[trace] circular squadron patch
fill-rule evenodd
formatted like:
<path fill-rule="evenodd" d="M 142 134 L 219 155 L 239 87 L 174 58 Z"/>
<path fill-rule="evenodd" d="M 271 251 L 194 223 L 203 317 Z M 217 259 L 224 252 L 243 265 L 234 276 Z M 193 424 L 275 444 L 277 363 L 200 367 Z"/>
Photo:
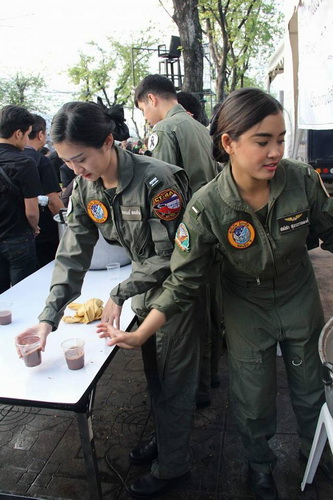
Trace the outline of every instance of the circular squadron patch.
<path fill-rule="evenodd" d="M 189 232 L 185 224 L 184 223 L 180 223 L 180 225 L 179 225 L 176 233 L 175 240 L 176 243 L 182 251 L 187 252 L 189 252 L 190 248 L 190 239 Z"/>
<path fill-rule="evenodd" d="M 231 245 L 235 248 L 242 249 L 249 247 L 253 243 L 255 236 L 255 229 L 250 223 L 246 221 L 241 220 L 234 223 L 229 227 L 228 232 L 228 240 Z"/>
<path fill-rule="evenodd" d="M 179 215 L 181 211 L 182 207 L 182 200 L 180 195 L 175 190 L 171 189 L 167 189 L 160 192 L 152 198 L 152 207 L 155 214 L 161 219 L 169 221 L 176 219 Z"/>
<path fill-rule="evenodd" d="M 92 200 L 87 204 L 87 208 L 88 214 L 94 222 L 100 223 L 104 223 L 107 220 L 108 216 L 108 212 L 106 207 L 103 203 L 98 200 Z"/>
<path fill-rule="evenodd" d="M 147 146 L 148 150 L 153 151 L 157 145 L 159 140 L 158 135 L 157 133 L 152 133 L 149 137 Z"/>

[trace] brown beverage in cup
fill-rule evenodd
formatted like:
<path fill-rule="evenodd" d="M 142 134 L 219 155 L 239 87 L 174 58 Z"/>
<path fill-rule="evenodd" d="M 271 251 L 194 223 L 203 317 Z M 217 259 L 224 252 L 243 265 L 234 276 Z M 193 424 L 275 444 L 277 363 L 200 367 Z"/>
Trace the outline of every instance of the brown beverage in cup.
<path fill-rule="evenodd" d="M 71 370 L 76 370 L 80 369 L 84 367 L 84 345 L 85 343 L 83 339 L 75 338 L 77 339 L 70 339 L 65 341 L 61 344 L 63 349 L 68 368 Z"/>
<path fill-rule="evenodd" d="M 11 323 L 12 321 L 12 304 L 10 301 L 6 301 L 0 300 L 0 325 L 7 325 Z"/>
<path fill-rule="evenodd" d="M 7 325 L 11 323 L 12 321 L 12 316 L 11 311 L 7 310 L 3 310 L 5 311 L 0 311 L 0 325 Z"/>
<path fill-rule="evenodd" d="M 22 339 L 18 345 L 19 348 L 26 366 L 29 367 L 33 367 L 38 366 L 41 362 L 41 355 L 40 340 L 38 336 L 27 336 Z"/>
<path fill-rule="evenodd" d="M 81 356 L 80 353 L 77 353 L 76 350 L 68 350 L 65 354 L 66 361 L 69 369 L 72 370 L 77 370 L 83 368 L 84 364 L 84 351 Z"/>
<path fill-rule="evenodd" d="M 22 357 L 27 367 L 33 367 L 39 365 L 41 362 L 41 348 L 37 349 Z"/>

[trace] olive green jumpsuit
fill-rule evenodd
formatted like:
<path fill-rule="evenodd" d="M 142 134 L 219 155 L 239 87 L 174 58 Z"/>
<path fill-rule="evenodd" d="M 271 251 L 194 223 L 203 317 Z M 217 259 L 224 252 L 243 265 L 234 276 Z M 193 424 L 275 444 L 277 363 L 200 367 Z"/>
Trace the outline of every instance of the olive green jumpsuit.
<path fill-rule="evenodd" d="M 212 250 L 217 244 L 223 260 L 222 271 L 223 305 L 230 370 L 230 384 L 235 416 L 245 448 L 248 461 L 252 468 L 267 473 L 275 466 L 276 457 L 267 442 L 276 432 L 276 346 L 279 341 L 286 368 L 292 405 L 296 416 L 302 451 L 308 456 L 324 396 L 318 348 L 318 337 L 324 324 L 323 312 L 316 280 L 306 247 L 306 239 L 310 230 L 322 240 L 322 248 L 333 252 L 333 201 L 327 194 L 318 175 L 310 166 L 289 160 L 282 160 L 270 185 L 270 199 L 265 213 L 256 213 L 241 199 L 232 177 L 230 164 L 211 182 L 197 192 L 191 200 L 177 232 L 175 249 L 171 261 L 172 273 L 164 285 L 164 292 L 153 304 L 154 308 L 164 312 L 168 317 L 180 309 L 185 310 L 191 299 L 197 293 L 210 265 Z"/>
<path fill-rule="evenodd" d="M 109 243 L 123 245 L 132 261 L 132 273 L 109 293 L 115 304 L 122 305 L 126 299 L 133 297 L 132 306 L 140 321 L 148 314 L 152 299 L 161 294 L 161 285 L 170 272 L 170 257 L 173 250 L 175 233 L 190 195 L 188 179 L 183 169 L 142 155 L 135 155 L 116 147 L 118 158 L 118 185 L 116 189 L 105 189 L 100 178 L 94 183 L 81 178 L 75 181 L 68 218 L 68 226 L 58 248 L 49 297 L 39 319 L 50 323 L 56 328 L 67 304 L 79 296 L 84 276 L 89 267 L 94 247 L 98 239 L 98 229 Z M 195 328 L 195 313 L 183 315 L 179 311 L 157 333 L 142 346 L 143 361 L 152 398 L 159 457 L 152 467 L 152 471 L 157 477 L 172 478 L 184 474 L 190 469 L 189 448 L 199 361 L 199 337 Z"/>

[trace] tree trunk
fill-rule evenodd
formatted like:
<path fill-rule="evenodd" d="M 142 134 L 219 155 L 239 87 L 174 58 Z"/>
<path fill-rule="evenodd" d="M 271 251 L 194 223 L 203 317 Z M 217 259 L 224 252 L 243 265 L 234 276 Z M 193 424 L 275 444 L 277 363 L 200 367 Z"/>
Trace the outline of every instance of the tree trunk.
<path fill-rule="evenodd" d="M 202 32 L 199 20 L 198 7 L 198 0 L 173 0 L 174 12 L 173 18 L 178 28 L 181 43 L 184 66 L 184 78 L 182 88 L 183 91 L 191 92 L 201 94 L 203 89 L 203 59 Z"/>

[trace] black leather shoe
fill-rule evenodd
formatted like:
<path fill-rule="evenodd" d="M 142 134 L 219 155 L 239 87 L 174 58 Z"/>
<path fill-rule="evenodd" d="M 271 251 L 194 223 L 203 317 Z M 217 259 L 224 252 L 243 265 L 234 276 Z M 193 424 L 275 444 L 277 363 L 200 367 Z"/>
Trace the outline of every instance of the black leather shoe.
<path fill-rule="evenodd" d="M 211 406 L 211 400 L 201 400 L 196 402 L 196 409 L 201 409 L 206 408 L 210 406 Z"/>
<path fill-rule="evenodd" d="M 212 375 L 211 378 L 211 388 L 216 389 L 214 388 L 219 388 L 221 383 L 219 375 Z"/>
<path fill-rule="evenodd" d="M 329 482 L 333 485 L 333 462 L 330 460 L 325 461 L 321 460 L 318 465 L 318 469 L 323 473 L 328 482 Z M 299 451 L 299 457 L 302 462 L 307 463 L 308 459 L 300 449 Z"/>
<path fill-rule="evenodd" d="M 131 464 L 136 465 L 142 465 L 151 463 L 157 458 L 158 454 L 156 436 L 153 434 L 148 442 L 141 443 L 129 453 L 129 460 Z"/>
<path fill-rule="evenodd" d="M 249 483 L 252 490 L 257 500 L 275 500 L 279 498 L 278 493 L 272 473 L 265 473 L 256 471 L 249 467 Z"/>
<path fill-rule="evenodd" d="M 146 474 L 137 480 L 129 486 L 129 491 L 133 498 L 155 498 L 161 494 L 178 485 L 185 481 L 190 475 L 190 470 L 187 473 L 181 476 L 175 478 L 169 479 L 160 479 L 154 476 L 150 473 Z"/>

